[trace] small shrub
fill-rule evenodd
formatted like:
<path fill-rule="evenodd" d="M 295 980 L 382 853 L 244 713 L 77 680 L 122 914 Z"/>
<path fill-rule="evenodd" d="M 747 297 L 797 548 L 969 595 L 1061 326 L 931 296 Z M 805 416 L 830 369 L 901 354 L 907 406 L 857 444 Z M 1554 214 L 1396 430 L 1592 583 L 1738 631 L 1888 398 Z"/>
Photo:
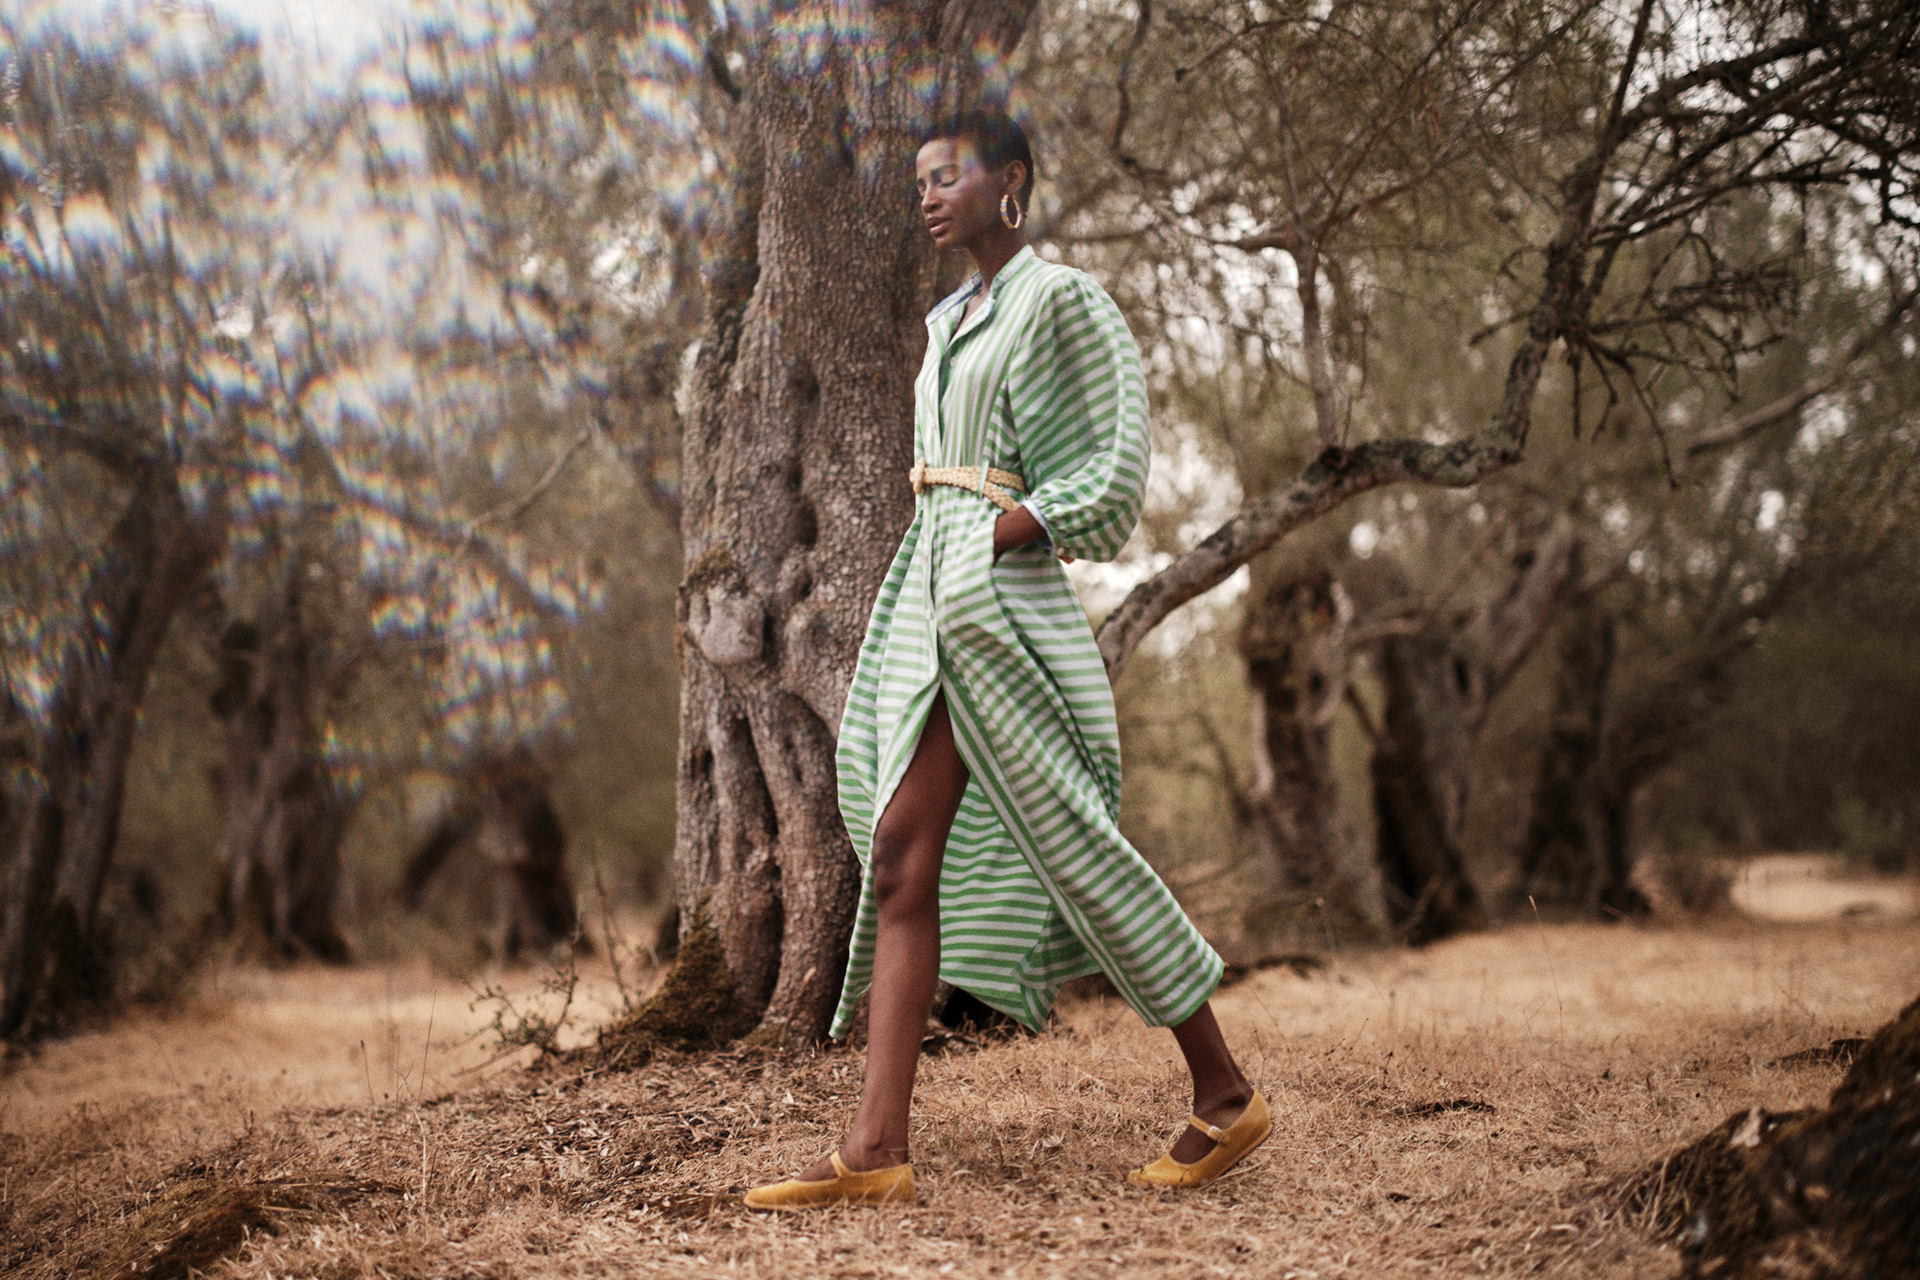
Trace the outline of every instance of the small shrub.
<path fill-rule="evenodd" d="M 1666 906 L 1682 915 L 1702 917 L 1732 910 L 1731 890 L 1736 877 L 1735 871 L 1725 860 L 1694 851 L 1684 851 L 1662 855 L 1650 867 L 1660 897 Z"/>
<path fill-rule="evenodd" d="M 549 1015 L 540 1007 L 519 1005 L 505 988 L 491 983 L 477 989 L 469 1008 L 478 1009 L 481 1004 L 490 1002 L 494 1005 L 488 1028 L 492 1035 L 492 1046 L 500 1055 L 528 1046 L 537 1047 L 543 1057 L 558 1052 L 557 1040 L 569 1021 L 580 978 L 574 946 L 570 943 L 561 949 L 541 984 L 543 995 L 561 998 L 557 1014 Z"/>

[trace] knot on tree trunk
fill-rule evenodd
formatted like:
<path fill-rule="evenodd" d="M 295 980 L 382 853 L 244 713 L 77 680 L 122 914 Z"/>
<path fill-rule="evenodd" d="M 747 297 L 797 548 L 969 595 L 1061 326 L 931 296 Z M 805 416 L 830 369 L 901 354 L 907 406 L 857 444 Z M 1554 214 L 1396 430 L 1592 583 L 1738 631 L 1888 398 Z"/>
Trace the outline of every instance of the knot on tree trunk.
<path fill-rule="evenodd" d="M 703 655 L 718 666 L 745 664 L 761 658 L 765 644 L 765 608 L 755 597 L 729 584 L 720 583 L 693 594 L 689 602 L 688 632 Z"/>
<path fill-rule="evenodd" d="M 766 607 L 751 590 L 729 547 L 721 542 L 711 547 L 692 564 L 680 589 L 680 620 L 688 637 L 709 661 L 721 667 L 742 665 L 760 659 L 766 647 Z"/>

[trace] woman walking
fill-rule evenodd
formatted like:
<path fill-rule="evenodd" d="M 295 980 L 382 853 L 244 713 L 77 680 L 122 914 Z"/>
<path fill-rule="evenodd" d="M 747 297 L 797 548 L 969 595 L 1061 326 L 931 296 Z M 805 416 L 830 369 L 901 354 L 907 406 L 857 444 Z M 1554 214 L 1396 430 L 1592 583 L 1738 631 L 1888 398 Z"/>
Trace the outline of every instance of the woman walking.
<path fill-rule="evenodd" d="M 979 271 L 928 316 L 929 344 L 915 390 L 915 516 L 879 593 L 850 689 L 837 751 L 841 812 L 866 871 L 834 1036 L 846 1034 L 859 999 L 871 989 L 865 1080 L 857 1116 L 841 1147 L 793 1179 L 749 1191 L 746 1204 L 763 1210 L 912 1200 L 908 1114 L 923 1030 L 938 977 L 1037 1029 L 1067 979 L 1102 971 L 1148 1025 L 1171 1027 L 1193 1077 L 1192 1118 L 1168 1154 L 1129 1175 L 1139 1186 L 1200 1186 L 1216 1178 L 1268 1136 L 1268 1108 L 1234 1064 L 1208 1003 L 1223 965 L 1146 862 L 1118 832 L 1121 758 L 1110 686 L 1082 608 L 1058 560 L 1114 558 L 1136 523 L 1147 479 L 1148 415 L 1137 349 L 1112 299 L 1084 273 L 1038 259 L 1021 232 L 1034 180 L 1030 146 L 1020 127 L 1002 113 L 964 114 L 920 148 L 915 181 L 924 222 L 939 248 L 968 251 Z"/>

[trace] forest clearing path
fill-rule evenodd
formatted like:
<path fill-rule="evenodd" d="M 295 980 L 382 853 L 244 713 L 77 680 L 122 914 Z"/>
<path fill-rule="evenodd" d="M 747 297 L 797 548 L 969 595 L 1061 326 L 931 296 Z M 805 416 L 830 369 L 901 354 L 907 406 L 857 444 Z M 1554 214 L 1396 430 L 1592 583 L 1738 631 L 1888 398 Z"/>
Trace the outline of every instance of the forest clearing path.
<path fill-rule="evenodd" d="M 778 1055 L 747 1049 L 665 1056 L 630 1074 L 521 1073 L 511 1062 L 457 1077 L 487 1054 L 477 1041 L 451 1046 L 485 1017 L 426 971 L 306 970 L 232 978 L 222 1000 L 53 1045 L 0 1078 L 0 1143 L 8 1173 L 0 1209 L 0 1270 L 31 1277 L 80 1274 L 157 1191 L 188 1176 L 264 1180 L 335 1169 L 393 1187 L 324 1215 L 297 1216 L 221 1265 L 233 1276 L 929 1275 L 1334 1277 L 1433 1274 L 1671 1274 L 1676 1255 L 1650 1243 L 1593 1193 L 1602 1184 L 1753 1104 L 1781 1108 L 1819 1102 L 1839 1076 L 1836 1066 L 1768 1067 L 1781 1055 L 1872 1030 L 1920 990 L 1920 922 L 1881 916 L 1800 925 L 1731 917 L 1696 926 L 1526 925 L 1410 951 L 1343 955 L 1310 977 L 1264 970 L 1217 997 L 1223 1027 L 1275 1109 L 1275 1136 L 1244 1169 L 1203 1191 L 1164 1196 L 1125 1187 L 1123 1170 L 1149 1157 L 1183 1104 L 1175 1048 L 1109 998 L 1070 1002 L 1054 1032 L 927 1060 L 914 1133 L 921 1202 L 907 1210 L 839 1210 L 768 1222 L 738 1209 L 737 1190 L 817 1157 L 853 1110 L 861 1060 L 851 1051 Z M 411 1101 L 424 1034 L 428 1008 L 435 1017 L 426 1091 Z M 612 983 L 589 972 L 589 1003 L 606 1001 Z"/>

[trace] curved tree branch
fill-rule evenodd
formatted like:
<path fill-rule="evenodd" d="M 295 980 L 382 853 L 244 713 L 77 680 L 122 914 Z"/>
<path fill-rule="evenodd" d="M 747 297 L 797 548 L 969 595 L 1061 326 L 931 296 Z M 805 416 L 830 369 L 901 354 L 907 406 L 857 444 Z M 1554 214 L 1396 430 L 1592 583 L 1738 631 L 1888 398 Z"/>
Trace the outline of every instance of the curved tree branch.
<path fill-rule="evenodd" d="M 1808 403 L 1843 383 L 1861 357 L 1894 333 L 1920 296 L 1920 291 L 1909 289 L 1897 298 L 1884 321 L 1858 341 L 1829 373 L 1769 403 L 1698 436 L 1686 447 L 1685 458 L 1689 463 L 1703 456 L 1735 447 L 1780 421 L 1796 413 Z"/>
<path fill-rule="evenodd" d="M 1359 493 L 1391 483 L 1410 481 L 1445 487 L 1467 487 L 1520 460 L 1521 448 L 1511 432 L 1497 426 L 1465 439 L 1440 445 L 1406 439 L 1371 441 L 1349 449 L 1327 448 L 1288 485 L 1252 503 L 1163 571 L 1134 589 L 1100 627 L 1097 640 L 1109 673 L 1116 678 L 1144 636 L 1176 608 L 1215 587 L 1286 534 Z"/>

